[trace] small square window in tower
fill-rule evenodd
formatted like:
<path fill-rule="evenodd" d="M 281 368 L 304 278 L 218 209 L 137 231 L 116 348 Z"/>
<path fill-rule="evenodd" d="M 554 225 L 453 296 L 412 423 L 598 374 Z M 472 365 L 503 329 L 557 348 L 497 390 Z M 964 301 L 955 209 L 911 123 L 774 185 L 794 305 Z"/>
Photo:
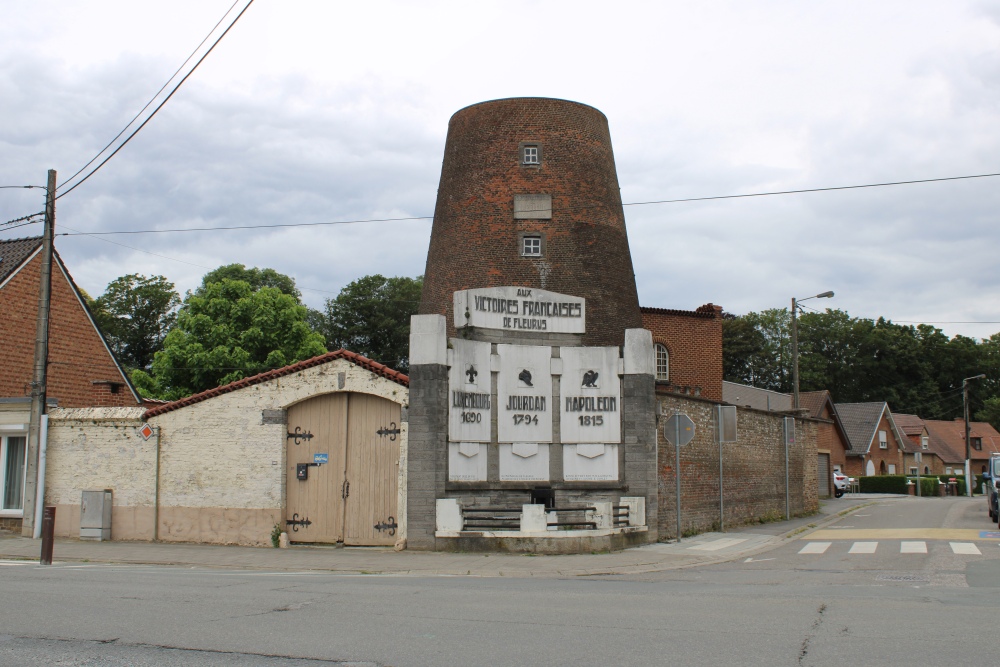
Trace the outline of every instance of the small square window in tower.
<path fill-rule="evenodd" d="M 524 165 L 536 166 L 541 164 L 541 146 L 536 143 L 522 143 L 520 146 L 521 160 L 521 164 Z"/>
<path fill-rule="evenodd" d="M 521 255 L 527 257 L 540 257 L 542 254 L 542 241 L 540 236 L 534 235 L 526 235 L 522 237 Z"/>

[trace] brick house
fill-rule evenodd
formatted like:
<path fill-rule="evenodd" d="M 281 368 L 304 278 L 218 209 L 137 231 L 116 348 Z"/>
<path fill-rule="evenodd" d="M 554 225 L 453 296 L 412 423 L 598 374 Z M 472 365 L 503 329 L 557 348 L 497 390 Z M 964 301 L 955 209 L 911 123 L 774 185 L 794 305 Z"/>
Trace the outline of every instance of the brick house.
<path fill-rule="evenodd" d="M 895 413 L 893 417 L 897 425 L 910 442 L 907 451 L 904 455 L 905 463 L 904 467 L 906 474 L 912 475 L 918 473 L 922 474 L 939 475 L 945 474 L 944 458 L 951 458 L 952 452 L 942 445 L 939 439 L 931 437 L 924 420 L 915 415 Z M 921 462 L 917 463 L 914 456 L 916 452 L 921 452 Z"/>
<path fill-rule="evenodd" d="M 640 308 L 643 328 L 652 332 L 656 362 L 656 384 L 658 393 L 679 393 L 702 397 L 717 401 L 723 400 L 722 343 L 722 307 L 710 303 L 691 311 L 645 307 Z"/>
<path fill-rule="evenodd" d="M 800 392 L 800 408 L 807 411 L 808 416 L 818 421 L 817 430 L 817 451 L 819 462 L 819 470 L 818 477 L 821 495 L 831 495 L 832 489 L 825 486 L 831 482 L 833 470 L 847 474 L 847 454 L 850 448 L 850 443 L 839 413 L 828 390 Z"/>
<path fill-rule="evenodd" d="M 0 512 L 0 524 L 10 528 L 19 528 L 23 514 L 23 498 L 26 482 L 28 433 L 30 418 L 30 384 L 33 378 L 33 362 L 42 260 L 41 252 L 42 238 L 0 240 L 0 399 Z M 113 354 L 86 305 L 85 300 L 58 254 L 53 252 L 47 386 L 48 404 L 63 407 L 135 407 L 141 405 L 141 399 Z"/>
<path fill-rule="evenodd" d="M 922 420 L 929 436 L 929 445 L 941 457 L 943 471 L 939 474 L 964 474 L 965 448 L 965 431 L 964 420 L 956 418 L 952 421 Z M 987 462 L 991 454 L 1000 452 L 1000 434 L 987 422 L 970 422 L 970 460 L 971 472 L 978 475 L 985 471 Z"/>
<path fill-rule="evenodd" d="M 872 402 L 868 403 L 843 403 L 835 404 L 836 411 L 839 416 L 851 448 L 846 454 L 846 473 L 850 476 L 862 476 L 902 474 L 907 440 L 897 426 L 887 403 L 883 402 Z"/>

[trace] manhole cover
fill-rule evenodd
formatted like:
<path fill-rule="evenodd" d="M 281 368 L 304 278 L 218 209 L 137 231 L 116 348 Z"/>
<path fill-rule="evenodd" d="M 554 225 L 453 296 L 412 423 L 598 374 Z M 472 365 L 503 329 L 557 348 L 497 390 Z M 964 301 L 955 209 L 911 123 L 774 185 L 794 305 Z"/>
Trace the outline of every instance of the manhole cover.
<path fill-rule="evenodd" d="M 913 582 L 928 582 L 929 578 L 918 575 L 893 575 L 884 574 L 876 576 L 876 580 L 881 581 Z"/>

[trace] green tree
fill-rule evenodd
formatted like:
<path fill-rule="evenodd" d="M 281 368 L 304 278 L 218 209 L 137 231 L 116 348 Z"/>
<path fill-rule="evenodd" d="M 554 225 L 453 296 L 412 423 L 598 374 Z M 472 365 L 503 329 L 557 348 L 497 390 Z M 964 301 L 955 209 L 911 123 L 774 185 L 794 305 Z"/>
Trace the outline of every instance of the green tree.
<path fill-rule="evenodd" d="M 1000 430 L 1000 396 L 995 396 L 985 401 L 982 409 L 976 412 L 974 416 L 976 420 L 990 423 L 995 429 Z"/>
<path fill-rule="evenodd" d="M 377 274 L 361 278 L 345 286 L 335 299 L 327 299 L 324 312 L 315 314 L 314 324 L 325 337 L 330 349 L 346 348 L 403 372 L 408 371 L 410 317 L 418 311 L 422 288 L 422 278 L 393 277 L 389 278 Z"/>
<path fill-rule="evenodd" d="M 176 310 L 180 300 L 173 284 L 162 276 L 145 277 L 136 273 L 114 279 L 99 298 L 89 301 L 94 316 L 119 360 L 128 368 L 148 368 L 155 353 L 162 348 L 164 339 L 176 320 Z"/>
<path fill-rule="evenodd" d="M 296 286 L 293 278 L 269 268 L 246 267 L 242 264 L 236 263 L 222 266 L 208 273 L 203 277 L 202 284 L 194 293 L 202 295 L 209 285 L 227 280 L 246 282 L 254 292 L 264 287 L 272 287 L 300 301 L 302 295 Z"/>
<path fill-rule="evenodd" d="M 178 315 L 176 325 L 167 336 L 162 350 L 156 354 L 152 366 L 154 383 L 147 383 L 145 378 L 139 378 L 141 384 L 160 391 L 163 398 L 175 399 L 312 357 L 326 352 L 321 335 L 311 330 L 306 321 L 306 308 L 292 295 L 275 286 L 263 286 L 256 289 L 248 282 L 224 277 L 218 280 L 206 281 L 193 293 L 189 293 Z M 288 283 L 294 291 L 294 282 L 286 276 Z"/>

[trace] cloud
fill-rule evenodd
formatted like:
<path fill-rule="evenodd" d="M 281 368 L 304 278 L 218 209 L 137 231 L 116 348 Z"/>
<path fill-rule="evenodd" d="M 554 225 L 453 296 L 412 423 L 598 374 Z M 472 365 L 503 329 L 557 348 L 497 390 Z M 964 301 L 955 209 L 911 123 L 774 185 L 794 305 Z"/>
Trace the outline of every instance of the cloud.
<path fill-rule="evenodd" d="M 91 180 L 58 202 L 58 227 L 88 231 L 298 223 L 431 215 L 449 116 L 464 105 L 507 95 L 542 95 L 580 100 L 608 115 L 624 202 L 631 202 L 843 185 L 1000 171 L 1000 10 L 996 2 L 896 2 L 777 2 L 765 8 L 730 2 L 629 4 L 612 12 L 599 3 L 577 2 L 572 13 L 553 3 L 448 3 L 333 6 L 302 2 L 289 8 L 255 4 L 224 42 L 147 127 Z M 998 178 L 970 181 L 720 201 L 625 207 L 640 297 L 644 305 L 690 309 L 712 300 L 737 313 L 787 305 L 790 299 L 833 288 L 838 296 L 829 304 L 859 316 L 938 322 L 1000 320 L 1000 275 L 993 255 L 1000 241 Z M 70 5 L 48 24 L 38 18 L 53 8 L 43 1 L 26 6 L 0 28 L 0 184 L 41 183 L 50 167 L 66 178 L 111 139 L 170 74 L 230 3 L 177 3 L 168 8 L 106 2 Z M 205 270 L 230 262 L 272 267 L 294 276 L 312 306 L 364 274 L 415 275 L 424 272 L 429 220 L 252 231 L 58 238 L 57 244 L 80 284 L 96 295 L 117 275 L 134 272 L 164 274 L 184 290 L 196 286 Z M 0 222 L 41 208 L 40 191 L 0 191 Z M 947 332 L 986 337 L 1000 326 L 941 324 Z"/>

